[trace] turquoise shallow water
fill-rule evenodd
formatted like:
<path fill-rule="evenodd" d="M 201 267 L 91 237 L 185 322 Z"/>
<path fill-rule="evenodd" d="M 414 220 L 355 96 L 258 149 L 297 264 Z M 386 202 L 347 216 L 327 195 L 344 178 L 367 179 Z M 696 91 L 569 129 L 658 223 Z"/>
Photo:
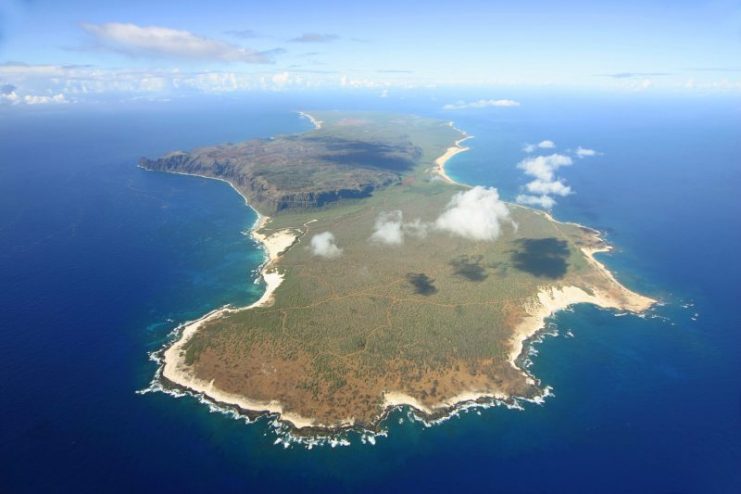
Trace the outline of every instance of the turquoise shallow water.
<path fill-rule="evenodd" d="M 467 96 L 423 93 L 379 99 L 373 95 L 263 95 L 254 99 L 194 101 L 91 110 L 69 108 L 57 113 L 2 114 L 0 158 L 0 361 L 2 384 L 0 490 L 13 493 L 47 489 L 55 492 L 155 490 L 286 491 L 314 488 L 326 491 L 447 491 L 467 488 L 506 492 L 735 492 L 741 488 L 741 406 L 740 317 L 735 309 L 738 290 L 741 210 L 735 189 L 741 181 L 738 159 L 739 101 L 711 99 L 683 101 L 632 96 L 612 99 L 554 94 L 545 99 L 521 93 L 521 108 L 458 112 L 441 111 L 442 102 Z M 587 146 L 604 155 L 580 161 L 560 173 L 577 192 L 557 205 L 555 216 L 601 228 L 617 250 L 603 259 L 624 282 L 667 302 L 648 318 L 622 317 L 586 306 L 557 315 L 552 321 L 557 333 L 536 346 L 532 369 L 556 393 L 542 406 L 528 405 L 523 412 L 498 408 L 471 412 L 429 429 L 398 412 L 388 421 L 388 435 L 369 445 L 352 436 L 350 447 L 283 448 L 266 420 L 250 425 L 210 410 L 192 398 L 177 399 L 158 393 L 139 395 L 156 368 L 146 355 L 161 346 L 176 325 L 226 303 L 245 304 L 259 297 L 260 287 L 252 282 L 263 255 L 245 234 L 255 215 L 226 184 L 197 178 L 149 173 L 135 167 L 138 158 L 172 150 L 311 128 L 291 111 L 330 107 L 412 111 L 451 120 L 473 135 L 470 152 L 458 155 L 449 163 L 449 174 L 467 183 L 498 186 L 504 197 L 513 198 L 526 181 L 517 167 L 523 143 L 552 138 L 561 149 Z"/>

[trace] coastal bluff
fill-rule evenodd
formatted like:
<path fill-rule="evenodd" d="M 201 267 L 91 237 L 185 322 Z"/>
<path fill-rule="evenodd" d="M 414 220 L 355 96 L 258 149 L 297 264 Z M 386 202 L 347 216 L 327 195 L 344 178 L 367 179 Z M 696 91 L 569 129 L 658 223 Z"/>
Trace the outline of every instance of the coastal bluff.
<path fill-rule="evenodd" d="M 655 302 L 623 286 L 594 255 L 610 249 L 597 231 L 578 224 L 559 222 L 545 212 L 505 202 L 494 188 L 472 187 L 454 182 L 445 176 L 445 160 L 465 150 L 461 144 L 466 135 L 448 122 L 408 115 L 368 113 L 312 112 L 315 129 L 306 133 L 203 148 L 188 153 L 176 152 L 141 164 L 147 169 L 204 176 L 229 182 L 262 215 L 252 234 L 269 255 L 261 273 L 267 291 L 250 307 L 226 307 L 184 325 L 161 353 L 161 386 L 184 389 L 249 416 L 268 414 L 287 424 L 298 434 L 330 434 L 350 428 L 376 432 L 391 408 L 408 406 L 427 419 L 443 418 L 464 404 L 539 402 L 550 392 L 524 365 L 528 345 L 553 313 L 584 302 L 606 309 L 642 313 Z"/>
<path fill-rule="evenodd" d="M 251 205 L 263 214 L 274 214 L 285 210 L 321 207 L 349 199 L 367 198 L 376 190 L 400 183 L 403 176 L 419 164 L 422 153 L 420 147 L 412 143 L 408 135 L 388 132 L 382 127 L 371 127 L 373 132 L 352 132 L 363 120 L 363 116 L 356 116 L 339 122 L 330 129 L 318 127 L 306 133 L 204 147 L 188 151 L 175 151 L 158 158 L 141 158 L 139 165 L 147 170 L 195 175 L 226 180 L 243 195 Z"/>

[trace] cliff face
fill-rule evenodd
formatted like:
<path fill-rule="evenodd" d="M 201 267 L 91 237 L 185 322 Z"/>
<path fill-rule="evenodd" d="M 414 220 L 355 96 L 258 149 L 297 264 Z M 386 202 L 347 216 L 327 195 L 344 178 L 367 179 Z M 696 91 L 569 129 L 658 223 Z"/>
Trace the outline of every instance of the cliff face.
<path fill-rule="evenodd" d="M 226 180 L 233 184 L 261 213 L 270 214 L 289 209 L 319 207 L 344 199 L 368 197 L 376 189 L 400 182 L 402 174 L 413 167 L 420 158 L 420 150 L 409 142 L 377 142 L 351 141 L 329 137 L 290 137 L 262 140 L 197 149 L 191 152 L 174 152 L 157 159 L 142 158 L 139 165 L 148 170 L 198 175 Z"/>
<path fill-rule="evenodd" d="M 140 165 L 147 170 L 197 175 L 227 180 L 245 196 L 249 199 L 250 203 L 262 213 L 269 214 L 289 209 L 319 207 L 344 199 L 362 198 L 370 196 L 374 190 L 400 182 L 400 177 L 385 173 L 374 180 L 360 181 L 350 181 L 344 186 L 329 187 L 320 183 L 316 185 L 315 190 L 284 190 L 274 184 L 265 176 L 245 173 L 233 164 L 216 162 L 208 163 L 185 153 L 179 154 L 152 160 L 144 158 L 140 159 Z"/>

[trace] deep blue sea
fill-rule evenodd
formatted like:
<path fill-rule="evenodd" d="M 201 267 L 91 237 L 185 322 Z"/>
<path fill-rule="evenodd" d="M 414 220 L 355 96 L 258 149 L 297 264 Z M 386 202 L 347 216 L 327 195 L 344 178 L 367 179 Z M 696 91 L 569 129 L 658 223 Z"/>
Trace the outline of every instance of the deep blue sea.
<path fill-rule="evenodd" d="M 741 493 L 741 193 L 741 99 L 728 96 L 577 95 L 559 92 L 506 94 L 474 89 L 466 91 L 391 92 L 388 98 L 356 93 L 287 93 L 35 110 L 2 110 L 0 121 L 0 492 L 307 492 L 449 492 L 469 489 L 473 492 Z M 601 152 L 558 171 L 576 193 L 559 200 L 554 215 L 601 229 L 616 249 L 602 259 L 624 283 L 665 302 L 645 318 L 622 316 L 583 305 L 552 318 L 553 334 L 537 345 L 531 370 L 555 391 L 543 406 L 529 405 L 522 411 L 494 408 L 468 412 L 432 429 L 410 420 L 406 412 L 395 413 L 388 422 L 388 435 L 369 445 L 352 436 L 350 446 L 332 448 L 274 444 L 278 437 L 265 419 L 251 425 L 211 410 L 191 397 L 177 399 L 162 393 L 136 394 L 147 387 L 157 367 L 147 355 L 162 346 L 177 325 L 227 303 L 244 304 L 259 298 L 261 287 L 253 283 L 263 254 L 246 234 L 256 216 L 227 184 L 203 179 L 146 172 L 136 167 L 138 158 L 179 149 L 310 129 L 294 111 L 332 108 L 413 112 L 449 120 L 472 135 L 471 150 L 450 160 L 448 172 L 459 181 L 498 187 L 504 198 L 513 199 L 527 181 L 515 164 L 524 158 L 522 145 L 552 139 L 560 151 L 584 146 Z M 512 96 L 521 107 L 442 111 L 447 101 Z"/>

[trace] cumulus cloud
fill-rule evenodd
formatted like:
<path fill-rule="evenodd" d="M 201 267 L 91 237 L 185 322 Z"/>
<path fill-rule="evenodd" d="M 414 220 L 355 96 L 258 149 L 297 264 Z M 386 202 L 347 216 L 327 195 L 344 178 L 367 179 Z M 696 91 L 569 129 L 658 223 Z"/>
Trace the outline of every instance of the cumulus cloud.
<path fill-rule="evenodd" d="M 538 156 L 526 159 L 520 162 L 517 166 L 526 174 L 546 182 L 552 181 L 556 170 L 563 166 L 569 166 L 573 164 L 573 160 L 568 156 L 561 154 L 555 153 L 550 155 Z"/>
<path fill-rule="evenodd" d="M 473 240 L 494 240 L 500 235 L 502 222 L 511 222 L 509 210 L 506 205 L 500 198 L 496 189 L 478 186 L 464 192 L 458 192 L 452 197 L 445 210 L 437 219 L 433 225 L 436 229 Z"/>
<path fill-rule="evenodd" d="M 19 94 L 15 85 L 7 84 L 0 87 L 0 103 L 7 105 L 19 105 L 23 104 L 28 105 L 57 104 L 68 103 L 66 96 L 62 93 L 47 95 L 25 94 Z"/>
<path fill-rule="evenodd" d="M 525 194 L 521 194 L 516 197 L 516 202 L 520 204 L 528 205 L 533 206 L 537 206 L 541 207 L 545 209 L 551 209 L 556 203 L 554 199 L 546 195 L 537 196 L 533 195 Z"/>
<path fill-rule="evenodd" d="M 77 65 L 27 64 L 19 62 L 0 62 L 0 82 L 23 88 L 17 91 L 18 95 L 31 94 L 52 95 L 62 93 L 72 102 L 111 100 L 126 101 L 133 99 L 163 100 L 175 96 L 186 96 L 203 93 L 225 93 L 255 91 L 282 91 L 292 88 L 336 88 L 340 86 L 351 88 L 370 88 L 380 92 L 386 89 L 419 87 L 414 81 L 403 78 L 393 78 L 389 80 L 351 78 L 329 70 L 303 70 L 290 68 L 256 70 L 240 64 L 233 64 L 234 70 L 185 70 L 173 67 L 163 68 L 117 68 Z M 260 52 L 265 56 L 274 51 Z"/>
<path fill-rule="evenodd" d="M 537 179 L 528 183 L 526 186 L 527 191 L 534 194 L 566 196 L 572 193 L 572 189 L 561 181 L 561 180 L 545 181 Z"/>
<path fill-rule="evenodd" d="M 334 41 L 340 38 L 335 34 L 309 33 L 305 33 L 301 35 L 290 40 L 291 42 L 308 43 L 325 43 Z"/>
<path fill-rule="evenodd" d="M 419 238 L 425 238 L 429 229 L 431 225 L 429 223 L 423 222 L 418 218 L 411 222 L 407 222 L 402 225 L 403 231 L 406 235 L 410 235 Z"/>
<path fill-rule="evenodd" d="M 425 238 L 429 229 L 431 224 L 418 218 L 410 222 L 403 222 L 403 213 L 399 210 L 388 212 L 383 212 L 379 213 L 374 226 L 374 231 L 369 240 L 373 242 L 389 245 L 402 245 L 406 235 L 418 238 Z"/>
<path fill-rule="evenodd" d="M 310 249 L 313 255 L 323 257 L 329 259 L 334 259 L 342 255 L 343 250 L 337 246 L 334 235 L 330 232 L 322 232 L 324 233 L 317 234 L 313 236 L 310 242 Z"/>
<path fill-rule="evenodd" d="M 556 178 L 556 172 L 560 167 L 573 165 L 573 161 L 571 157 L 562 154 L 554 153 L 555 154 L 530 157 L 520 162 L 517 166 L 534 179 L 524 186 L 529 194 L 520 194 L 515 200 L 521 204 L 540 206 L 550 210 L 555 204 L 555 200 L 551 197 L 555 195 L 563 197 L 571 194 L 573 190 L 560 179 Z"/>
<path fill-rule="evenodd" d="M 59 94 L 49 96 L 41 95 L 25 95 L 22 100 L 27 104 L 31 105 L 52 104 L 58 104 L 69 103 L 64 94 L 59 93 Z"/>
<path fill-rule="evenodd" d="M 271 63 L 270 54 L 249 49 L 197 35 L 188 31 L 156 26 L 141 26 L 130 23 L 112 23 L 96 24 L 84 23 L 82 28 L 95 37 L 100 46 L 133 56 L 153 56 L 186 59 L 218 61 L 224 62 Z"/>
<path fill-rule="evenodd" d="M 554 141 L 550 140 L 544 140 L 536 144 L 527 144 L 523 147 L 523 151 L 527 153 L 531 153 L 539 149 L 554 149 L 556 146 Z"/>
<path fill-rule="evenodd" d="M 598 154 L 595 150 L 578 146 L 575 152 L 575 154 L 580 158 L 596 156 Z"/>
<path fill-rule="evenodd" d="M 476 101 L 467 102 L 460 100 L 454 103 L 447 104 L 443 106 L 443 110 L 479 109 L 479 108 L 496 107 L 515 107 L 520 106 L 520 103 L 514 100 L 508 99 L 481 99 Z"/>
<path fill-rule="evenodd" d="M 92 66 L 33 65 L 17 63 L 0 63 L 0 78 L 6 86 L 17 86 L 16 94 L 21 95 L 48 95 L 65 94 L 67 99 L 77 101 L 114 97 L 123 99 L 136 98 L 161 98 L 176 94 L 184 95 L 206 93 L 225 93 L 258 90 L 278 91 L 293 87 L 311 87 L 325 83 L 330 76 L 316 76 L 320 79 L 293 72 L 255 71 L 201 71 L 191 72 L 175 69 L 105 69 Z"/>
<path fill-rule="evenodd" d="M 12 91 L 8 93 L 0 93 L 0 102 L 4 104 L 14 105 L 20 103 L 22 100 L 15 91 Z"/>
<path fill-rule="evenodd" d="M 528 157 L 516 165 L 526 174 L 534 179 L 524 186 L 527 193 L 520 194 L 516 198 L 517 203 L 551 209 L 556 203 L 553 196 L 565 197 L 573 193 L 573 189 L 555 175 L 557 170 L 564 166 L 569 166 L 573 164 L 573 159 L 565 154 L 553 153 L 555 154 Z M 544 140 L 536 145 L 528 144 L 523 150 L 529 153 L 537 149 L 552 149 L 556 144 L 549 140 Z M 580 146 L 572 154 L 577 157 L 581 158 L 599 155 L 598 151 Z"/>
<path fill-rule="evenodd" d="M 372 241 L 390 245 L 402 245 L 404 238 L 402 219 L 402 212 L 398 210 L 389 212 L 383 212 L 378 215 L 374 227 L 374 231 L 370 238 Z"/>

